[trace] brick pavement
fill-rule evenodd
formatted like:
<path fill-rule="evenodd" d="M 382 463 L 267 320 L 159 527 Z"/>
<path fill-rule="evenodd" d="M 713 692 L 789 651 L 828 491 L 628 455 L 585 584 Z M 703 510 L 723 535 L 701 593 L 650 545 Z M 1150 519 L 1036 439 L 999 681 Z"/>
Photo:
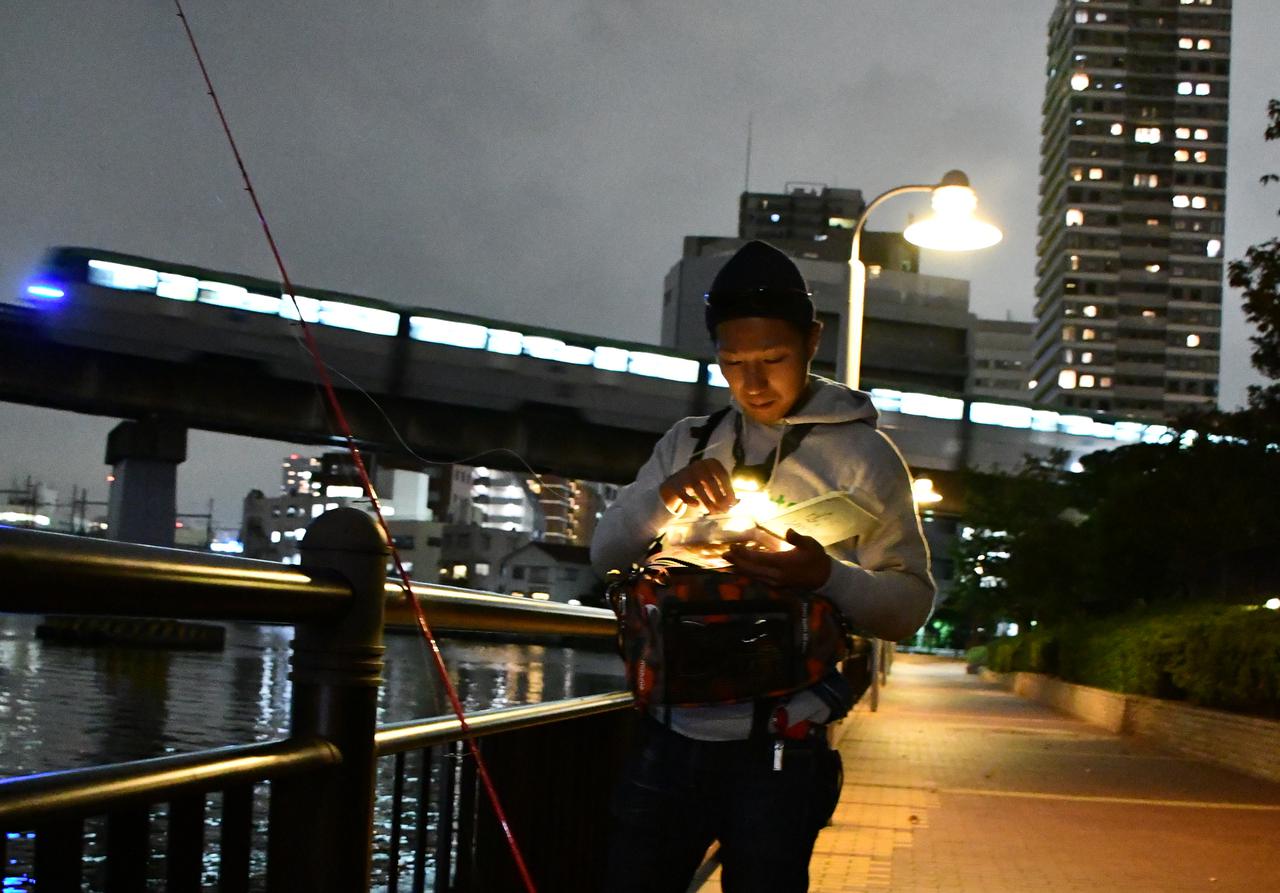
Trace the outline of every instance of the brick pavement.
<path fill-rule="evenodd" d="M 959 661 L 899 654 L 877 714 L 859 710 L 844 728 L 839 745 L 847 772 L 845 786 L 833 823 L 820 834 L 811 865 L 811 892 L 822 893 L 889 890 L 1000 893 L 1007 891 L 1131 891 L 1147 893 L 1182 891 L 1280 891 L 1280 786 L 1180 757 L 1167 755 L 1026 701 L 965 672 Z M 720 889 L 716 876 L 702 890 Z"/>

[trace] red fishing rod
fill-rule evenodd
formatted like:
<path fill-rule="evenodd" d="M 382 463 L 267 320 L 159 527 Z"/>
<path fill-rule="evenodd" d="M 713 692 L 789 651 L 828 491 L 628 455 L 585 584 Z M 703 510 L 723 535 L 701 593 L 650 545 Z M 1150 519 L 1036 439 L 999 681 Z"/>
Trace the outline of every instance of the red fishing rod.
<path fill-rule="evenodd" d="M 244 184 L 260 223 L 287 294 L 294 304 L 306 348 L 339 431 L 346 442 L 358 474 L 390 549 L 395 569 L 404 591 L 404 596 L 412 607 L 417 626 L 428 649 L 476 766 L 477 772 L 514 859 L 525 888 L 530 893 L 536 893 L 536 889 L 469 725 L 455 687 L 450 680 L 438 642 L 430 627 L 421 604 L 413 594 L 411 581 L 403 565 L 353 433 L 343 411 L 317 343 L 296 299 L 296 293 L 207 69 L 180 0 L 173 1 Z"/>

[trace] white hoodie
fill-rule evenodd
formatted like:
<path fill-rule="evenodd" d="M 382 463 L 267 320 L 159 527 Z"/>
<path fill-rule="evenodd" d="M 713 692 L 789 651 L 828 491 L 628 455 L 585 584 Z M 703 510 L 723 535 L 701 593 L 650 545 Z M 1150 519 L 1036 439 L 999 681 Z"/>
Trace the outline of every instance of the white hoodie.
<path fill-rule="evenodd" d="M 778 463 L 766 488 L 771 498 L 794 504 L 837 489 L 879 518 L 879 525 L 859 542 L 848 541 L 826 547 L 833 560 L 830 578 L 817 592 L 833 600 L 855 631 L 894 641 L 909 637 L 928 617 L 936 590 L 929 571 L 929 555 L 912 498 L 910 477 L 902 457 L 886 435 L 876 429 L 877 412 L 866 394 L 814 375 L 807 398 L 800 401 L 794 413 L 775 425 L 762 425 L 743 415 L 743 458 L 749 465 L 769 460 L 788 425 L 816 423 L 792 454 Z M 688 464 L 697 439 L 691 430 L 704 423 L 706 416 L 682 419 L 661 438 L 633 484 L 623 489 L 598 526 L 590 548 L 593 566 L 601 576 L 614 569 L 625 571 L 642 558 L 649 544 L 674 516 L 659 497 L 659 487 L 671 474 Z M 754 705 L 748 703 L 671 709 L 672 728 L 688 737 L 710 740 L 730 740 L 748 737 Z M 704 457 L 717 459 L 732 471 L 735 418 L 741 411 L 736 404 L 711 434 Z M 826 707 L 813 693 L 801 692 L 787 704 L 789 721 L 825 719 Z"/>

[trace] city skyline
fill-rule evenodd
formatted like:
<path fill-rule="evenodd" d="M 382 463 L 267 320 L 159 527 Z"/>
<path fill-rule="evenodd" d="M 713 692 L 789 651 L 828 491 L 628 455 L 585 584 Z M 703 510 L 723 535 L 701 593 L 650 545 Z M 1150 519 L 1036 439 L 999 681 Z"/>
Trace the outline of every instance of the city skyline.
<path fill-rule="evenodd" d="M 754 120 L 750 188 L 775 191 L 791 180 L 821 181 L 873 194 L 903 182 L 934 180 L 952 166 L 968 171 L 986 212 L 1007 231 L 1004 246 L 983 256 L 948 260 L 926 252 L 921 271 L 971 280 L 974 309 L 986 317 L 1030 319 L 1034 298 L 1036 176 L 1047 21 L 1053 4 L 910 2 L 887 8 L 823 3 L 797 18 L 762 4 L 716 18 L 680 6 L 552 5 L 518 21 L 484 9 L 420 11 L 391 4 L 374 19 L 336 4 L 308 4 L 306 17 L 235 3 L 187 11 L 296 280 L 395 300 L 657 343 L 662 280 L 687 232 L 731 232 L 745 177 L 746 120 Z M 83 244 L 275 277 L 179 28 L 169 11 L 150 5 L 99 11 L 55 3 L 0 11 L 8 48 L 0 67 L 12 88 L 0 101 L 0 121 L 13 136 L 0 151 L 14 184 L 0 199 L 16 227 L 0 247 L 0 282 L 9 301 L 48 244 Z M 1280 87 L 1267 36 L 1280 27 L 1280 10 L 1259 1 L 1235 7 L 1226 258 L 1275 233 L 1275 194 L 1259 187 L 1257 177 L 1280 166 L 1262 139 L 1265 103 Z M 105 434 L 116 422 L 3 405 L 0 424 L 13 448 L 10 474 L 37 477 L 65 492 L 78 483 L 103 498 Z M 236 517 L 245 491 L 267 483 L 287 445 L 192 431 L 189 462 L 179 471 L 180 510 L 200 506 L 213 493 L 220 522 Z M 1235 292 L 1225 295 L 1223 403 L 1242 400 L 1249 351 Z M 907 201 L 871 221 L 875 229 L 900 228 L 915 207 Z"/>

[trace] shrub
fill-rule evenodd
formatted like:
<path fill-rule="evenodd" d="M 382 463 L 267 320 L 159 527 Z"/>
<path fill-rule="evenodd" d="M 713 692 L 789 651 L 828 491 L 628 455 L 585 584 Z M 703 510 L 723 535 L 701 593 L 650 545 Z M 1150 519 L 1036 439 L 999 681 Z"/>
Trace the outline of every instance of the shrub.
<path fill-rule="evenodd" d="M 997 672 L 1026 671 L 1056 675 L 1070 682 L 1121 692 L 1170 699 L 1184 699 L 1202 706 L 1280 717 L 1280 612 L 1237 606 L 1213 605 L 1190 607 L 1162 614 L 1136 613 L 1114 618 L 1077 621 L 1052 630 L 1038 629 L 1024 636 L 996 639 L 987 646 L 986 665 Z"/>

